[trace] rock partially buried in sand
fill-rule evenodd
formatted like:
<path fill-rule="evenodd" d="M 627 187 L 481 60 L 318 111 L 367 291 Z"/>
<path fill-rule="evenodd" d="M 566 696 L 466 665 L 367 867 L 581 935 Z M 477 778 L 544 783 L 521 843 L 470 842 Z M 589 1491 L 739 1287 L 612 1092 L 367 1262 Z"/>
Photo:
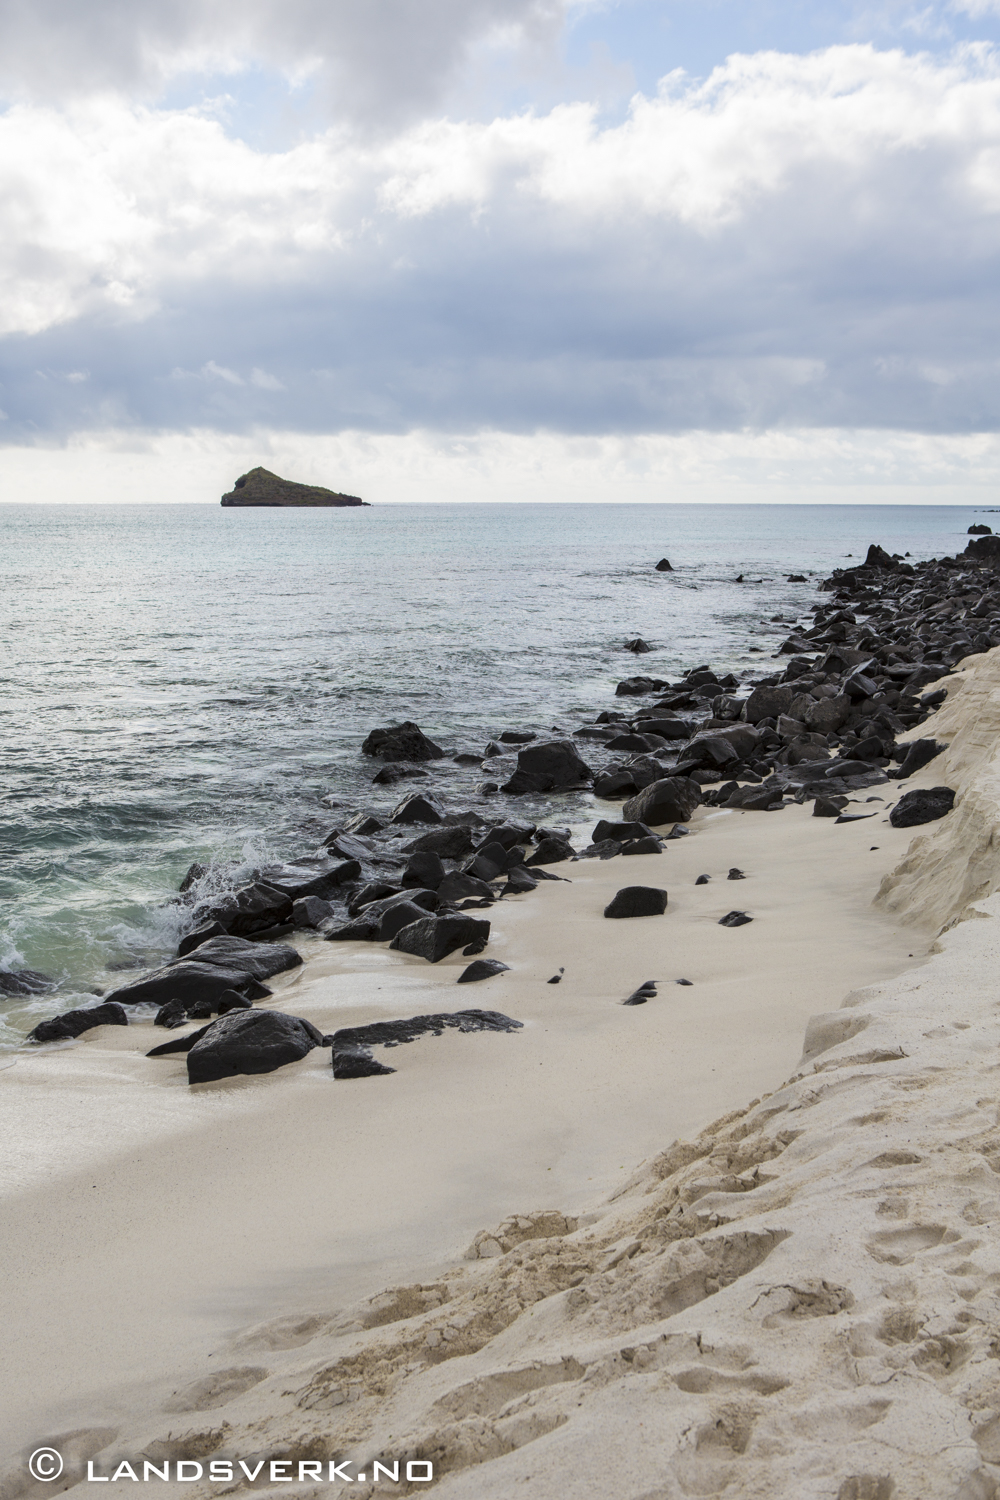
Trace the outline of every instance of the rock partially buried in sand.
<path fill-rule="evenodd" d="M 76 1038 L 88 1030 L 104 1025 L 124 1026 L 128 1024 L 127 1014 L 122 1005 L 114 1002 L 105 1002 L 99 1006 L 72 1010 L 61 1015 L 40 1023 L 29 1034 L 26 1040 L 31 1043 L 39 1043 Z"/>
<path fill-rule="evenodd" d="M 473 961 L 458 977 L 456 983 L 478 982 L 501 972 L 509 971 L 509 966 L 495 959 L 481 959 Z"/>
<path fill-rule="evenodd" d="M 736 928 L 750 923 L 754 920 L 744 912 L 735 910 L 730 912 L 720 919 L 718 925 L 730 928 Z"/>
<path fill-rule="evenodd" d="M 919 739 L 909 744 L 905 757 L 894 775 L 894 779 L 904 779 L 921 769 L 947 747 L 933 739 Z"/>
<path fill-rule="evenodd" d="M 609 918 L 625 918 L 640 917 L 665 914 L 668 903 L 668 893 L 664 890 L 642 886 L 631 886 L 620 889 L 604 910 L 604 917 Z"/>
<path fill-rule="evenodd" d="M 929 789 L 917 789 L 905 794 L 890 814 L 889 820 L 892 827 L 901 828 L 915 826 L 940 819 L 953 809 L 955 792 L 948 787 L 936 787 Z"/>
<path fill-rule="evenodd" d="M 210 1082 L 236 1076 L 268 1073 L 305 1056 L 315 1047 L 327 1044 L 328 1040 L 307 1020 L 274 1011 L 233 1010 L 195 1033 L 152 1049 L 146 1056 L 157 1057 L 186 1051 L 189 1084 Z"/>
<path fill-rule="evenodd" d="M 421 957 L 434 964 L 458 949 L 481 951 L 488 940 L 491 928 L 489 921 L 455 914 L 440 916 L 431 916 L 411 923 L 400 930 L 390 944 L 390 948 Z"/>
<path fill-rule="evenodd" d="M 624 803 L 622 810 L 624 821 L 640 822 L 651 828 L 668 823 L 684 823 L 691 815 L 702 800 L 701 788 L 695 782 L 686 777 L 669 777 L 655 781 Z"/>
<path fill-rule="evenodd" d="M 637 1006 L 646 1004 L 649 1000 L 657 997 L 656 981 L 647 981 L 640 985 L 622 1004 L 627 1007 Z"/>
<path fill-rule="evenodd" d="M 332 1037 L 332 1064 L 334 1079 L 347 1079 L 388 1074 L 395 1070 L 375 1060 L 370 1050 L 372 1046 L 380 1045 L 390 1047 L 409 1043 L 427 1034 L 440 1036 L 445 1029 L 455 1029 L 463 1033 L 484 1031 L 511 1032 L 521 1028 L 523 1024 L 497 1012 L 469 1008 L 459 1012 L 422 1015 L 397 1021 L 372 1023 L 366 1026 L 340 1029 Z"/>
<path fill-rule="evenodd" d="M 817 795 L 814 802 L 813 817 L 827 817 L 836 818 L 847 804 L 849 799 L 845 796 L 826 797 Z"/>

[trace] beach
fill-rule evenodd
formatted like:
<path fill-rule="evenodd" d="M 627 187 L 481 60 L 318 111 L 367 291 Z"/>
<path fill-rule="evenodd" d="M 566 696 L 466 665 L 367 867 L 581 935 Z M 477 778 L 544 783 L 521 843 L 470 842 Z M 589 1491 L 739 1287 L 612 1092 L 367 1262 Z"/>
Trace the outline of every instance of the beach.
<path fill-rule="evenodd" d="M 770 813 L 703 805 L 659 854 L 558 862 L 537 890 L 492 905 L 489 953 L 509 969 L 473 986 L 454 988 L 468 959 L 457 951 L 436 964 L 379 946 L 294 936 L 304 964 L 274 978 L 271 1005 L 324 1031 L 470 1006 L 491 1007 L 523 1024 L 516 1032 L 430 1035 L 381 1056 L 395 1074 L 335 1080 L 325 1047 L 271 1074 L 189 1087 L 183 1055 L 149 1059 L 150 1024 L 95 1027 L 77 1042 L 22 1052 L 0 1075 L 6 1126 L 21 1147 L 5 1161 L 4 1500 L 49 1491 L 25 1475 L 24 1458 L 43 1443 L 63 1452 L 75 1483 L 89 1460 L 106 1477 L 122 1462 L 193 1463 L 205 1472 L 161 1481 L 198 1496 L 252 1483 L 210 1476 L 208 1462 L 266 1458 L 253 1490 L 273 1493 L 370 1495 L 373 1459 L 429 1465 L 444 1496 L 606 1494 L 670 1500 L 685 1494 L 970 1497 L 992 1494 L 993 1191 L 991 1074 L 997 870 L 992 865 L 1000 665 L 993 651 L 961 662 L 929 727 L 949 745 L 904 784 L 879 779 L 852 792 L 843 821 L 815 817 L 809 799 Z M 900 793 L 944 784 L 956 791 L 956 812 L 916 830 L 887 821 Z M 664 915 L 616 922 L 602 915 L 615 892 L 637 880 L 669 892 Z M 330 1458 L 354 1465 L 351 1481 L 325 1477 Z M 657 990 L 641 1005 L 622 1004 L 647 979 Z M 752 918 L 743 926 L 719 925 L 735 909 Z M 966 883 L 974 829 L 977 876 Z"/>

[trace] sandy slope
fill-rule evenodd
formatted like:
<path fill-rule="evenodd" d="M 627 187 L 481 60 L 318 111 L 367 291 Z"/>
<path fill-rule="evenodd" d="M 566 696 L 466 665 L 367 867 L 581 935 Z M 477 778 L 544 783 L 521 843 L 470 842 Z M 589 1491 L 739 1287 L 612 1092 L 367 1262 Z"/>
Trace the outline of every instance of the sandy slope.
<path fill-rule="evenodd" d="M 914 970 L 942 921 L 927 892 L 954 881 L 946 920 L 960 915 L 963 847 L 947 821 L 929 835 L 891 830 L 876 802 L 869 822 L 837 826 L 800 810 L 707 816 L 665 855 L 564 867 L 573 879 L 495 910 L 492 949 L 514 972 L 456 991 L 458 959 L 433 968 L 382 950 L 316 944 L 280 1003 L 325 1027 L 470 1004 L 495 1006 L 527 1023 L 519 1034 L 432 1037 L 385 1056 L 400 1068 L 392 1078 L 333 1084 L 321 1053 L 270 1078 L 187 1090 L 181 1063 L 144 1060 L 145 1030 L 92 1033 L 90 1041 L 25 1057 L 0 1077 L 6 1136 L 21 1143 L 5 1201 L 4 1345 L 9 1496 L 28 1492 L 13 1452 L 73 1428 L 76 1455 L 251 1453 L 432 1458 L 447 1496 L 606 1496 L 658 1500 L 693 1494 L 883 1497 L 951 1498 L 992 1449 L 993 1389 L 1000 1414 L 993 1246 L 997 1004 L 993 991 L 1000 897 L 942 938 L 940 954 Z M 988 726 L 964 752 L 961 701 L 932 722 L 954 745 L 917 779 L 959 787 L 964 805 L 992 774 Z M 638 880 L 670 889 L 668 916 L 613 924 L 599 915 L 611 892 Z M 984 722 L 1000 681 L 996 653 L 974 660 L 960 690 Z M 793 1074 L 778 1094 L 695 1135 L 702 1122 Z M 615 1003 L 647 977 L 665 980 L 655 1001 L 636 1009 Z M 922 883 L 904 872 L 929 842 L 940 864 Z M 716 925 L 730 907 L 746 908 L 755 922 L 735 931 Z M 460 1252 L 482 1228 L 486 1258 L 462 1262 Z M 830 1013 L 810 1026 L 807 1061 L 797 1064 L 807 1017 Z M 904 870 L 872 908 L 881 875 Z M 988 1473 L 961 1500 L 992 1495 Z M 730 864 L 747 870 L 746 882 L 725 882 Z M 838 1011 L 845 989 L 870 986 Z M 365 1300 L 397 1281 L 405 1290 Z"/>

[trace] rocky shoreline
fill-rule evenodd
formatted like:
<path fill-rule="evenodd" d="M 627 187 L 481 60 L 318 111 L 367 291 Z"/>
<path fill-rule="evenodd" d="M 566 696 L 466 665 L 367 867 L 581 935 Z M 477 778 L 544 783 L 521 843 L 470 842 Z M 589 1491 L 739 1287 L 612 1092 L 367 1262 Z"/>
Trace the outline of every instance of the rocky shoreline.
<path fill-rule="evenodd" d="M 189 913 L 176 959 L 99 998 L 102 1002 L 40 1022 L 27 1039 L 32 1044 L 71 1039 L 98 1025 L 126 1025 L 130 1016 L 172 1030 L 203 1020 L 210 1025 L 150 1054 L 186 1051 L 191 1082 L 206 1081 L 204 1050 L 226 1034 L 221 1076 L 272 1071 L 318 1045 L 333 1047 L 333 1077 L 360 1077 L 387 1071 L 369 1053 L 337 1065 L 347 1040 L 303 1031 L 291 1036 L 279 1011 L 266 1029 L 231 1017 L 273 994 L 265 981 L 303 961 L 281 938 L 308 929 L 329 941 L 382 943 L 435 964 L 458 950 L 470 958 L 485 950 L 492 930 L 488 917 L 472 915 L 559 877 L 550 867 L 582 859 L 654 855 L 684 833 L 697 806 L 775 813 L 791 803 L 812 802 L 814 815 L 848 823 L 874 814 L 847 808 L 863 791 L 916 773 L 947 747 L 931 737 L 895 741 L 931 718 L 947 693 L 922 691 L 967 655 L 1000 645 L 1000 586 L 995 578 L 1000 539 L 987 534 L 971 542 L 963 556 L 912 564 L 872 544 L 863 565 L 835 572 L 819 586 L 832 599 L 811 606 L 813 621 L 796 628 L 778 649 L 784 670 L 744 680 L 698 665 L 674 682 L 634 676 L 617 684 L 616 699 L 643 701 L 631 711 L 604 708 L 569 736 L 543 741 L 532 731 L 507 729 L 478 756 L 463 751 L 450 758 L 488 770 L 506 751 L 518 757 L 506 781 L 479 784 L 479 809 L 450 809 L 434 790 L 410 792 L 385 815 L 361 808 L 330 831 L 319 850 L 255 870 L 250 882 L 218 894 L 219 871 L 192 865 L 178 897 Z M 498 790 L 510 801 L 591 788 L 596 798 L 621 803 L 620 817 L 598 820 L 588 845 L 575 849 L 568 830 L 510 816 L 490 819 L 489 800 Z M 447 754 L 413 722 L 372 730 L 360 749 L 381 764 L 374 786 L 422 776 Z M 914 826 L 946 816 L 954 801 L 953 789 L 941 786 L 906 794 L 892 810 L 892 826 Z M 657 887 L 625 883 L 605 917 L 637 917 L 664 913 L 668 896 Z M 38 987 L 44 975 L 5 975 L 8 984 Z M 720 920 L 734 926 L 751 919 L 734 910 Z"/>

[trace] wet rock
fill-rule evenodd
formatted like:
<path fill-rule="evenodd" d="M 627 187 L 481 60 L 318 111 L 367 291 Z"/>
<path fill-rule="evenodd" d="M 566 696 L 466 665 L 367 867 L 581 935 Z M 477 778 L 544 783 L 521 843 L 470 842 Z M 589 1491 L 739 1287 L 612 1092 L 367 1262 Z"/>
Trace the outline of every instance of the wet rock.
<path fill-rule="evenodd" d="M 384 766 L 372 779 L 372 785 L 394 785 L 405 780 L 424 777 L 428 775 L 427 771 L 417 765 L 390 764 Z"/>
<path fill-rule="evenodd" d="M 428 851 L 413 853 L 408 860 L 403 872 L 401 883 L 403 887 L 436 890 L 445 878 L 446 871 L 440 856 L 433 852 Z"/>
<path fill-rule="evenodd" d="M 874 568 L 889 571 L 895 570 L 898 566 L 897 561 L 878 544 L 870 544 L 864 565 L 867 568 Z"/>
<path fill-rule="evenodd" d="M 955 792 L 948 787 L 936 787 L 929 789 L 918 789 L 905 793 L 890 813 L 889 821 L 892 826 L 898 828 L 915 826 L 940 819 L 953 809 Z"/>
<path fill-rule="evenodd" d="M 220 922 L 212 921 L 200 925 L 184 936 L 178 943 L 177 956 L 182 957 L 191 952 L 210 939 L 219 936 L 226 936 L 226 930 Z"/>
<path fill-rule="evenodd" d="M 220 995 L 232 988 L 249 999 L 264 999 L 272 993 L 264 984 L 235 967 L 224 967 L 201 959 L 200 951 L 199 958 L 177 960 L 131 984 L 114 991 L 108 998 L 122 1005 L 152 1004 L 161 1007 L 173 998 L 182 1001 L 186 1009 L 200 1003 L 207 1003 L 216 1009 Z"/>
<path fill-rule="evenodd" d="M 740 911 L 731 911 L 719 920 L 719 924 L 729 928 L 734 928 L 749 924 L 753 919 L 744 912 Z"/>
<path fill-rule="evenodd" d="M 526 744 L 535 740 L 537 737 L 536 732 L 507 730 L 502 732 L 498 737 L 501 744 L 510 744 L 517 745 Z"/>
<path fill-rule="evenodd" d="M 318 897 L 309 896 L 293 902 L 291 924 L 301 929 L 318 929 L 321 923 L 335 917 L 337 909 L 333 904 Z"/>
<path fill-rule="evenodd" d="M 556 740 L 531 745 L 519 751 L 517 769 L 502 789 L 509 794 L 519 794 L 567 789 L 584 785 L 593 779 L 593 772 L 580 756 L 576 747 L 571 740 Z"/>
<path fill-rule="evenodd" d="M 416 792 L 403 799 L 393 810 L 390 816 L 390 822 L 394 824 L 421 823 L 438 824 L 443 821 L 442 811 L 439 805 L 432 799 Z"/>
<path fill-rule="evenodd" d="M 650 652 L 654 649 L 640 637 L 636 637 L 626 643 L 625 649 L 635 654 L 645 654 Z"/>
<path fill-rule="evenodd" d="M 391 941 L 390 948 L 423 958 L 429 962 L 436 963 L 458 949 L 471 947 L 489 940 L 490 921 L 461 915 L 426 916 L 402 928 Z"/>
<path fill-rule="evenodd" d="M 906 754 L 895 775 L 895 779 L 904 779 L 919 770 L 947 748 L 946 744 L 930 739 L 919 739 L 911 742 L 906 749 Z"/>
<path fill-rule="evenodd" d="M 438 887 L 438 894 L 444 904 L 453 904 L 466 899 L 491 901 L 495 899 L 496 893 L 486 881 L 467 872 L 453 872 L 447 874 Z"/>
<path fill-rule="evenodd" d="M 426 893 L 414 891 L 376 901 L 367 905 L 349 922 L 340 926 L 326 928 L 324 934 L 326 941 L 359 941 L 376 942 L 389 941 L 404 927 L 426 916 L 428 908 L 417 897 Z"/>
<path fill-rule="evenodd" d="M 619 890 L 608 905 L 604 909 L 604 916 L 610 919 L 641 917 L 664 914 L 668 904 L 668 895 L 665 890 L 643 886 L 629 886 Z"/>
<path fill-rule="evenodd" d="M 340 1029 L 332 1037 L 333 1074 L 335 1079 L 348 1079 L 391 1073 L 395 1070 L 375 1061 L 370 1050 L 373 1046 L 393 1047 L 408 1044 L 427 1034 L 439 1036 L 447 1029 L 454 1029 L 466 1034 L 487 1031 L 494 1032 L 512 1032 L 521 1028 L 523 1024 L 497 1012 L 474 1009 L 455 1012 L 416 1016 L 405 1020 L 372 1023 L 366 1026 Z"/>
<path fill-rule="evenodd" d="M 378 817 L 363 812 L 359 812 L 350 818 L 344 825 L 343 832 L 349 834 L 360 836 L 367 836 L 382 831 L 386 826 Z"/>
<path fill-rule="evenodd" d="M 199 862 L 195 862 L 190 865 L 178 888 L 180 893 L 186 893 L 193 885 L 204 877 L 208 872 L 209 867 Z"/>
<path fill-rule="evenodd" d="M 371 731 L 361 746 L 362 753 L 389 762 L 423 762 L 443 758 L 445 751 L 423 733 L 413 721 L 405 721 L 399 724 Z"/>
<path fill-rule="evenodd" d="M 641 717 L 636 720 L 635 727 L 639 733 L 652 735 L 664 740 L 678 740 L 690 738 L 691 731 L 683 721 L 678 719 L 654 716 L 655 717 Z"/>
<path fill-rule="evenodd" d="M 215 901 L 202 912 L 204 923 L 216 922 L 230 935 L 246 937 L 256 932 L 282 925 L 291 919 L 292 898 L 285 892 L 262 882 L 255 882 Z"/>
<path fill-rule="evenodd" d="M 607 748 L 614 751 L 644 754 L 662 748 L 667 742 L 655 734 L 637 733 L 627 733 L 618 735 L 607 742 Z"/>
<path fill-rule="evenodd" d="M 196 957 L 199 963 L 212 965 L 257 980 L 264 980 L 301 965 L 303 960 L 296 950 L 288 944 L 251 941 L 227 935 L 208 939 L 199 946 Z"/>
<path fill-rule="evenodd" d="M 474 846 L 474 840 L 467 825 L 437 827 L 404 845 L 403 852 L 408 854 L 423 853 L 433 853 L 444 859 L 459 859 L 470 853 Z"/>
<path fill-rule="evenodd" d="M 328 835 L 321 846 L 331 855 L 337 855 L 340 859 L 361 862 L 369 860 L 375 851 L 372 841 L 337 829 Z"/>
<path fill-rule="evenodd" d="M 670 777 L 657 780 L 641 790 L 623 805 L 624 821 L 640 822 L 652 828 L 671 822 L 684 824 L 702 800 L 702 794 L 698 785 L 687 777 Z"/>
<path fill-rule="evenodd" d="M 969 526 L 967 535 L 992 535 L 992 529 L 987 525 L 980 523 Z"/>
<path fill-rule="evenodd" d="M 508 872 L 507 881 L 502 891 L 502 895 L 526 894 L 536 889 L 539 882 L 532 873 L 527 870 L 523 864 L 514 867 Z M 537 873 L 540 877 L 543 872 L 539 871 Z"/>
<path fill-rule="evenodd" d="M 106 1001 L 99 1006 L 72 1010 L 40 1023 L 28 1034 L 27 1041 L 31 1043 L 39 1043 L 76 1038 L 88 1030 L 104 1025 L 124 1026 L 128 1024 L 127 1014 L 122 1005 L 112 1001 Z"/>
<path fill-rule="evenodd" d="M 0 996 L 11 997 L 42 994 L 53 988 L 57 982 L 45 974 L 25 968 L 11 971 L 0 971 Z"/>
<path fill-rule="evenodd" d="M 660 559 L 655 566 L 655 570 L 659 572 L 667 572 L 674 571 L 668 559 L 664 558 Z"/>
<path fill-rule="evenodd" d="M 401 894 L 400 885 L 382 881 L 366 883 L 352 898 L 348 906 L 348 914 L 355 917 L 363 907 L 375 901 L 381 900 L 387 897 Z"/>
<path fill-rule="evenodd" d="M 325 1045 L 327 1041 L 314 1025 L 306 1020 L 275 1011 L 233 1010 L 191 1035 L 152 1049 L 146 1056 L 159 1057 L 182 1051 L 187 1052 L 188 1084 L 206 1083 L 240 1075 L 266 1074 L 304 1057 L 317 1046 Z"/>
<path fill-rule="evenodd" d="M 327 897 L 361 876 L 361 865 L 358 859 L 327 860 L 320 858 L 299 860 L 294 863 L 265 866 L 259 872 L 261 883 L 271 889 L 280 891 L 292 901 L 311 895 Z"/>
<path fill-rule="evenodd" d="M 495 959 L 476 959 L 459 975 L 456 983 L 478 982 L 502 972 L 509 971 L 509 966 Z"/>
<path fill-rule="evenodd" d="M 616 696 L 640 696 L 659 690 L 665 685 L 658 680 L 642 676 L 636 676 L 619 682 L 616 687 Z"/>
<path fill-rule="evenodd" d="M 641 789 L 640 784 L 646 778 L 638 777 L 631 771 L 619 769 L 597 777 L 594 784 L 594 796 L 606 800 L 625 796 Z"/>

